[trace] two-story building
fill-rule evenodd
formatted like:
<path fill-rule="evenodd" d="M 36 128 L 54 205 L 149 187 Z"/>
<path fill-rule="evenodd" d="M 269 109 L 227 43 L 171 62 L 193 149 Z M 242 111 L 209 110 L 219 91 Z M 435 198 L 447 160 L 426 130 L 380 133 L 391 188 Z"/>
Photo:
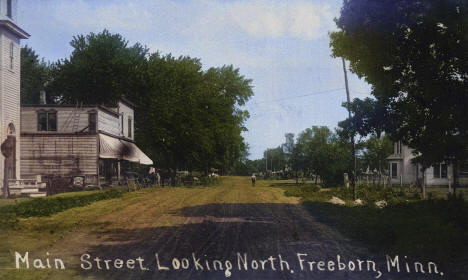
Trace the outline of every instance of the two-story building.
<path fill-rule="evenodd" d="M 85 184 L 98 184 L 115 182 L 121 179 L 121 165 L 130 162 L 148 165 L 153 165 L 152 160 L 147 156 L 134 144 L 134 105 L 127 100 L 121 99 L 115 107 L 80 105 L 70 106 L 45 104 L 41 105 L 21 105 L 21 178 L 26 178 L 43 175 L 66 177 L 75 177 L 80 176 L 84 178 Z"/>
<path fill-rule="evenodd" d="M 445 162 L 435 164 L 425 170 L 423 174 L 421 165 L 411 162 L 415 157 L 412 149 L 398 141 L 394 143 L 393 154 L 386 158 L 389 164 L 389 175 L 392 184 L 401 184 L 408 185 L 412 184 L 415 185 L 419 182 L 422 183 L 424 179 L 427 186 L 446 186 L 454 183 L 453 174 L 453 169 L 452 164 Z M 468 185 L 468 164 L 460 164 L 458 175 L 460 185 Z"/>

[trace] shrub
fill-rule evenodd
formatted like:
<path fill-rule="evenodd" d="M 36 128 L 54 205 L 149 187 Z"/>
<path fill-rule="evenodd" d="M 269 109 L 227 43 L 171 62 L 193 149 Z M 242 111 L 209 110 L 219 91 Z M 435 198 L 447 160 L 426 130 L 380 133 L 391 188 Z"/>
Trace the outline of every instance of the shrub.
<path fill-rule="evenodd" d="M 24 218 L 38 216 L 48 216 L 71 208 L 89 205 L 93 202 L 101 200 L 116 198 L 122 196 L 123 191 L 115 189 L 111 189 L 103 192 L 89 193 L 83 193 L 67 196 L 59 196 L 43 198 L 38 198 L 20 203 L 15 205 L 9 205 L 1 208 L 0 223 L 0 227 L 10 227 L 15 225 L 18 221 L 17 217 L 22 217 Z"/>
<path fill-rule="evenodd" d="M 219 176 L 204 176 L 200 178 L 200 180 L 201 184 L 206 186 L 210 186 L 219 184 L 220 178 Z"/>

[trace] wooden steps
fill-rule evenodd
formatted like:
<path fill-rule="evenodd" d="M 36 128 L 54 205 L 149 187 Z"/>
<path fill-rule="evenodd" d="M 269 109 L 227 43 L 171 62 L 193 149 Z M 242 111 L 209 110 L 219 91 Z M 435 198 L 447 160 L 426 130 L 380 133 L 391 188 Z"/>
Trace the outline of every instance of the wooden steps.
<path fill-rule="evenodd" d="M 46 192 L 44 191 L 46 187 L 46 183 L 41 182 L 36 179 L 16 179 L 14 180 L 9 180 L 9 184 L 10 194 L 13 195 L 21 195 L 31 197 L 44 197 L 46 196 Z"/>

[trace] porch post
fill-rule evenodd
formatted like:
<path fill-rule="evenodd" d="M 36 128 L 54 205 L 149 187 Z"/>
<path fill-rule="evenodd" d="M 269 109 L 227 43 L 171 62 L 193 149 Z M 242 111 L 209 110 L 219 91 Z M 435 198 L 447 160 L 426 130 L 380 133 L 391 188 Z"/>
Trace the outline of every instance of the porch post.
<path fill-rule="evenodd" d="M 120 184 L 121 171 L 120 160 L 118 160 L 117 163 L 117 175 L 118 183 Z"/>
<path fill-rule="evenodd" d="M 449 193 L 452 193 L 451 181 L 451 177 L 449 173 L 448 176 L 448 189 Z"/>

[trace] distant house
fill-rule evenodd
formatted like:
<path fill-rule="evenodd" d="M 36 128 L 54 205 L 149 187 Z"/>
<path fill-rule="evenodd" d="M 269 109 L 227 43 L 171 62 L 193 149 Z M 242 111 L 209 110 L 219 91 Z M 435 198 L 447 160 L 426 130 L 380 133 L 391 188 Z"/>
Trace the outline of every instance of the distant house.
<path fill-rule="evenodd" d="M 69 177 L 82 176 L 85 184 L 97 184 L 114 182 L 122 178 L 122 166 L 130 162 L 148 165 L 153 164 L 152 160 L 145 155 L 136 145 L 134 141 L 134 106 L 128 100 L 121 99 L 115 107 L 98 106 L 70 106 L 45 104 L 41 105 L 21 105 L 21 177 L 28 178 L 38 175 Z"/>
<path fill-rule="evenodd" d="M 400 184 L 400 182 L 406 185 L 413 184 L 422 183 L 423 178 L 423 174 L 421 170 L 421 165 L 413 163 L 412 160 L 415 156 L 412 149 L 398 141 L 394 143 L 394 147 L 393 154 L 387 157 L 387 160 L 389 164 L 389 175 L 392 184 Z M 454 184 L 452 164 L 445 162 L 440 162 L 426 169 L 424 173 L 424 179 L 427 186 L 447 186 L 449 183 Z M 468 185 L 468 164 L 461 164 L 459 167 L 459 183 L 462 185 Z"/>

